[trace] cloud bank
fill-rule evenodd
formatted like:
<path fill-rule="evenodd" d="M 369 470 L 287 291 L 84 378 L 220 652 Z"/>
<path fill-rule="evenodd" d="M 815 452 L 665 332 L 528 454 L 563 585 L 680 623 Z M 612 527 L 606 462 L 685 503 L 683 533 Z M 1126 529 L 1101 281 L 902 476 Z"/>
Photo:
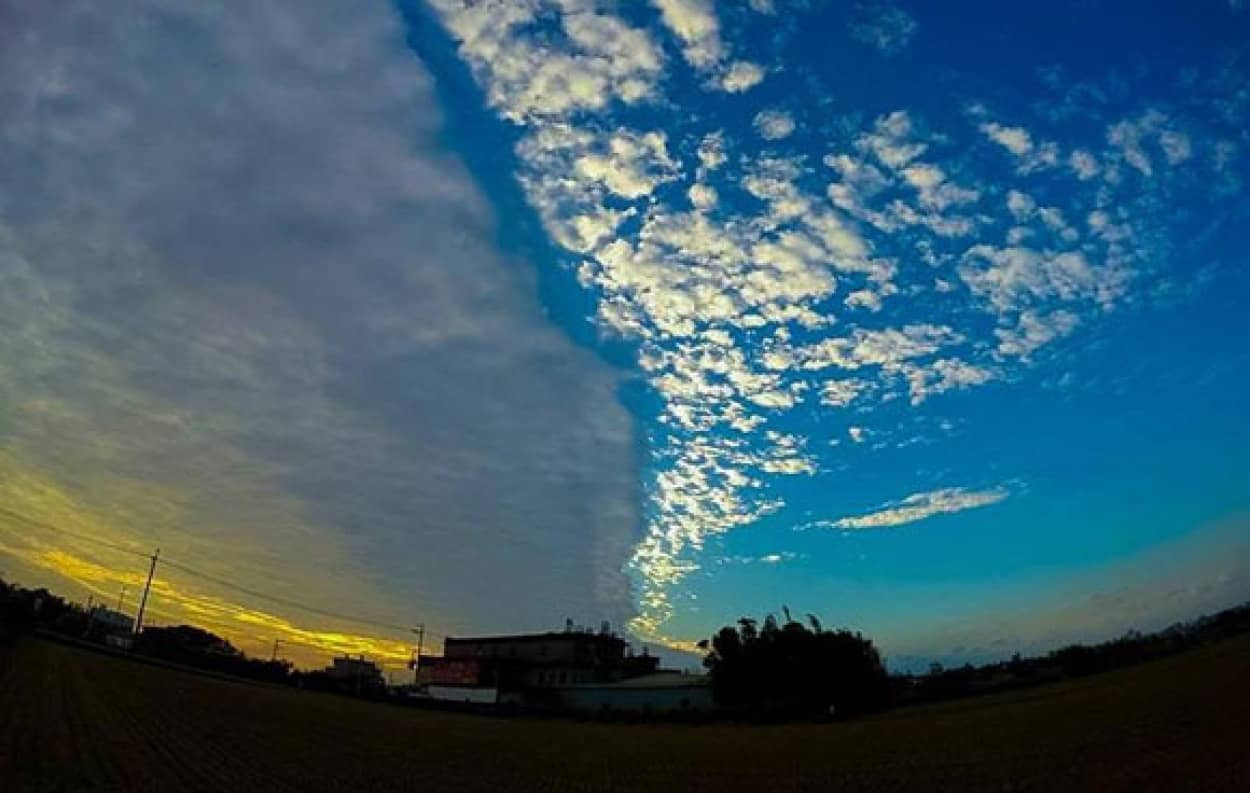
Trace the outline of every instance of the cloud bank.
<path fill-rule="evenodd" d="M 532 270 L 495 250 L 492 211 L 460 163 L 439 146 L 440 117 L 428 74 L 409 50 L 396 11 L 386 2 L 169 3 L 141 0 L 109 4 L 20 0 L 7 4 L 0 36 L 0 452 L 9 508 L 46 522 L 165 552 L 220 576 L 310 602 L 370 613 L 402 624 L 421 619 L 440 632 L 559 625 L 567 615 L 623 620 L 632 610 L 621 563 L 639 524 L 633 425 L 615 397 L 621 378 L 551 327 L 539 310 Z M 656 69 L 644 50 L 622 45 L 613 51 L 629 61 L 587 76 L 623 89 Z M 613 32 L 587 24 L 579 33 L 589 47 L 613 47 Z M 7 526 L 24 543 L 58 543 L 23 526 Z M 74 553 L 99 560 L 101 549 L 82 544 Z M 541 112 L 538 98 L 518 112 Z"/>

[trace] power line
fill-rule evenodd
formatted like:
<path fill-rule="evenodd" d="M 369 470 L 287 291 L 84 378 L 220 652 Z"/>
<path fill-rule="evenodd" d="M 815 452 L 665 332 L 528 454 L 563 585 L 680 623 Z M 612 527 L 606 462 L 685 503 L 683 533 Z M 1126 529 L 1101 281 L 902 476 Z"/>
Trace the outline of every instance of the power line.
<path fill-rule="evenodd" d="M 251 588 L 195 569 L 185 564 L 162 557 L 162 564 L 220 586 L 240 592 L 256 598 L 326 617 L 389 630 L 409 632 L 412 627 L 344 613 L 312 606 L 290 598 L 266 593 Z"/>
<path fill-rule="evenodd" d="M 179 570 L 184 573 L 255 598 L 320 616 L 391 631 L 410 633 L 413 627 L 316 607 L 290 598 L 269 594 L 199 570 L 166 557 L 160 557 L 161 565 Z M 0 506 L 0 514 L 30 526 L 92 543 L 147 560 L 153 557 L 149 554 L 95 537 L 36 520 Z M 430 632 L 429 635 L 446 639 L 445 635 Z"/>
<path fill-rule="evenodd" d="M 65 529 L 61 527 L 39 521 L 4 508 L 0 506 L 0 514 L 6 517 L 36 528 L 72 537 L 84 541 L 94 543 L 121 552 L 146 559 L 150 557 L 148 553 L 95 537 Z"/>

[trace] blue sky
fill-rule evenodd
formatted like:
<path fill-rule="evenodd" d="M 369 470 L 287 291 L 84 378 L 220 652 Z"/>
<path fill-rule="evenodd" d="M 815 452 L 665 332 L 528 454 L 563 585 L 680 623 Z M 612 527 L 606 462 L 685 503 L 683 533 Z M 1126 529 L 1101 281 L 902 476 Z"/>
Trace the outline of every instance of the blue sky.
<path fill-rule="evenodd" d="M 6 504 L 24 516 L 144 550 L 154 545 L 216 575 L 392 623 L 423 619 L 439 634 L 543 628 L 607 618 L 648 643 L 684 648 L 737 616 L 790 609 L 864 630 L 894 659 L 979 658 L 1157 625 L 1250 598 L 1247 227 L 1250 150 L 1250 10 L 1237 3 L 962 3 L 528 0 L 274 3 L 262 9 L 131 0 L 107 15 L 86 1 L 55 9 L 20 1 L 0 38 L 0 455 Z M 275 631 L 334 649 L 363 626 L 320 622 L 172 576 L 163 601 L 167 619 L 210 611 L 215 627 L 262 648 Z M 129 579 L 125 560 L 21 523 L 5 526 L 6 563 L 19 575 L 104 594 Z"/>

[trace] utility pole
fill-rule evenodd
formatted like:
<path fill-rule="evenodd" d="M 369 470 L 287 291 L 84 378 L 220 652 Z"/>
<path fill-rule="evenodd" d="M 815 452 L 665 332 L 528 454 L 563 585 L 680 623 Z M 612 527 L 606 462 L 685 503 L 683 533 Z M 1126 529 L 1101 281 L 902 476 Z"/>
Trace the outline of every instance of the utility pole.
<path fill-rule="evenodd" d="M 273 644 L 273 648 L 271 658 L 271 662 L 276 662 L 277 660 L 278 651 L 279 647 L 282 642 L 280 638 L 275 638 Z"/>
<path fill-rule="evenodd" d="M 414 688 L 419 684 L 419 667 L 425 629 L 424 624 L 419 624 L 411 630 L 417 637 L 417 645 L 413 661 L 414 681 Z"/>
<path fill-rule="evenodd" d="M 126 591 L 126 586 L 121 584 L 118 600 L 117 610 L 120 614 L 123 611 L 124 599 Z"/>
<path fill-rule="evenodd" d="M 87 607 L 88 611 L 88 618 L 87 625 L 82 636 L 85 638 L 89 637 L 93 627 L 97 612 L 94 602 L 94 595 L 89 595 Z"/>
<path fill-rule="evenodd" d="M 138 636 L 142 630 L 143 620 L 152 582 L 154 577 L 159 557 L 160 550 L 158 547 L 151 557 L 151 562 L 149 571 L 134 624 L 133 635 Z"/>

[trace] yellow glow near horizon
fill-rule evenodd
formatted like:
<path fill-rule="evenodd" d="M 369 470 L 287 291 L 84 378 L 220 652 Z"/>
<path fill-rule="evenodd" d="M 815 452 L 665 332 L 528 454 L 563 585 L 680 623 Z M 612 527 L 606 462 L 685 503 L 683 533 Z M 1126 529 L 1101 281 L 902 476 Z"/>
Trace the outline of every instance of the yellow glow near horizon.
<path fill-rule="evenodd" d="M 185 622 L 217 633 L 255 655 L 277 638 L 281 643 L 284 657 L 303 666 L 322 666 L 328 659 L 327 655 L 362 654 L 392 669 L 407 664 L 412 649 L 410 643 L 369 635 L 304 627 L 276 614 L 248 607 L 221 597 L 176 586 L 159 570 L 152 584 L 147 614 L 166 623 Z M 117 570 L 83 558 L 59 548 L 25 549 L 0 542 L 0 550 L 21 559 L 30 565 L 77 583 L 106 601 L 116 593 L 107 588 L 124 585 L 137 596 L 146 579 L 146 572 Z"/>
<path fill-rule="evenodd" d="M 152 536 L 143 536 L 142 529 L 120 529 L 116 523 L 159 530 L 156 536 L 179 535 L 201 545 L 203 541 L 182 526 L 189 518 L 180 507 L 186 495 L 173 489 L 130 479 L 110 478 L 106 487 L 68 487 L 7 450 L 0 453 L 0 551 L 23 563 L 35 578 L 20 584 L 46 587 L 72 599 L 73 593 L 64 591 L 64 581 L 72 582 L 110 605 L 125 585 L 132 614 L 147 575 L 147 564 L 140 556 L 151 551 Z M 276 638 L 281 642 L 281 656 L 305 668 L 323 667 L 333 655 L 362 654 L 393 670 L 406 666 L 412 652 L 411 640 L 355 632 L 349 622 L 326 618 L 322 625 L 311 625 L 283 615 L 281 607 L 255 608 L 241 601 L 246 598 L 170 567 L 161 566 L 153 583 L 145 623 L 189 623 L 216 633 L 251 655 L 268 658 Z M 242 554 L 234 543 L 213 557 L 223 562 L 264 549 L 246 548 Z M 213 549 L 192 545 L 197 555 Z"/>

